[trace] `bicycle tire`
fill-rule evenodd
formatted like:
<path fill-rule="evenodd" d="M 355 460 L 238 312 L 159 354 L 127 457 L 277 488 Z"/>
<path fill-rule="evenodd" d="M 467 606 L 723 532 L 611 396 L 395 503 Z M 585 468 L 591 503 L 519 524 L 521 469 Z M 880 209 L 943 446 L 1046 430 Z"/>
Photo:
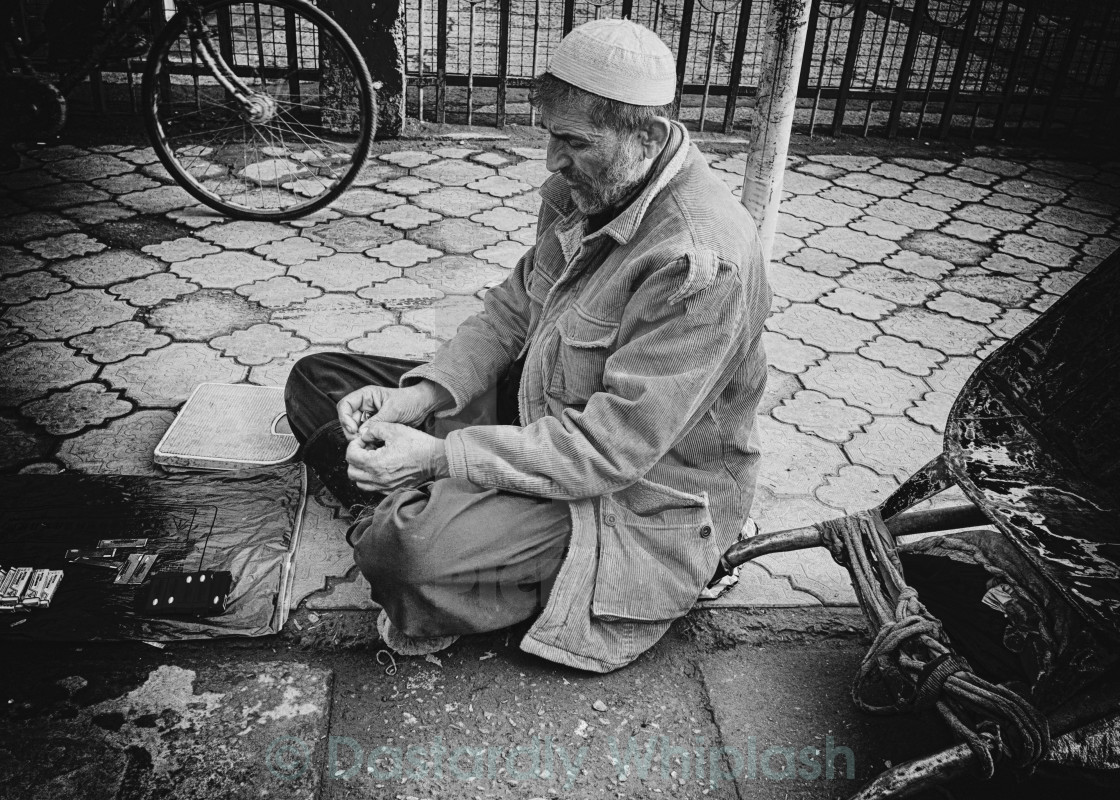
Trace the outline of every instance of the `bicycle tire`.
<path fill-rule="evenodd" d="M 191 47 L 187 10 L 176 13 L 158 36 L 146 63 L 142 86 L 145 125 L 155 153 L 172 178 L 197 200 L 230 217 L 244 220 L 277 221 L 301 217 L 327 206 L 350 186 L 366 162 L 376 127 L 376 100 L 368 68 L 352 40 L 335 20 L 305 0 L 203 0 L 199 6 L 223 59 L 246 85 L 275 106 L 275 116 L 262 122 L 248 121 Z M 323 48 L 332 48 L 331 78 L 325 82 L 320 55 Z"/>

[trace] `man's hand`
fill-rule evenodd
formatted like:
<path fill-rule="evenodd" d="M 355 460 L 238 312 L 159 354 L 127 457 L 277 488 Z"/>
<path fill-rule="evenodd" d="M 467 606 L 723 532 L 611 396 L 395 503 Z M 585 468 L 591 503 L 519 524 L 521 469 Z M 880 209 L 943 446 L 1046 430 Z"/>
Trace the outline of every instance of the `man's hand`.
<path fill-rule="evenodd" d="M 403 488 L 413 488 L 427 481 L 448 476 L 449 472 L 443 441 L 406 425 L 370 420 L 362 425 L 359 433 L 347 447 L 348 476 L 361 490 L 385 492 Z"/>
<path fill-rule="evenodd" d="M 427 380 L 423 380 L 416 384 L 405 388 L 389 388 L 374 386 L 366 386 L 347 395 L 337 404 L 339 419 L 345 435 L 352 441 L 358 436 L 358 428 L 367 420 L 405 425 L 416 427 L 421 426 L 431 413 L 451 404 L 452 400 L 448 392 L 437 384 Z"/>

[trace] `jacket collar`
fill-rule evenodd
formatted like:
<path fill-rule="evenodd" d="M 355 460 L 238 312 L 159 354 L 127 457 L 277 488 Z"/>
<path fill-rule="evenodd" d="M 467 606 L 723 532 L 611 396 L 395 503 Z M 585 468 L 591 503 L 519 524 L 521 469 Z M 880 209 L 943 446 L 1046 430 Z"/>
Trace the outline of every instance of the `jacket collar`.
<path fill-rule="evenodd" d="M 620 244 L 627 244 L 638 229 L 651 203 L 658 195 L 682 169 L 690 151 L 690 137 L 684 126 L 674 121 L 671 125 L 669 142 L 652 167 L 655 171 L 640 194 L 616 217 L 596 232 L 584 238 L 584 242 L 601 234 L 609 235 Z M 586 220 L 586 215 L 579 211 L 571 197 L 569 185 L 562 175 L 556 174 L 545 181 L 540 191 L 543 200 L 565 219 L 560 223 L 565 228 L 578 224 L 582 226 Z"/>

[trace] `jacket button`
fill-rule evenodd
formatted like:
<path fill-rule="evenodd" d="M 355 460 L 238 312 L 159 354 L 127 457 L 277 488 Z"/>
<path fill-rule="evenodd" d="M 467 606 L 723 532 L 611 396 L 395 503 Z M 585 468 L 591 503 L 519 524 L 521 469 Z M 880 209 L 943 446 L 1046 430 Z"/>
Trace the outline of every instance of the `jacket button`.
<path fill-rule="evenodd" d="M 614 526 L 616 522 L 616 518 L 614 514 L 607 514 L 604 519 L 605 524 L 608 526 Z"/>
<path fill-rule="evenodd" d="M 699 534 L 701 538 L 707 538 L 711 535 L 712 531 L 711 526 L 705 525 L 700 528 Z"/>

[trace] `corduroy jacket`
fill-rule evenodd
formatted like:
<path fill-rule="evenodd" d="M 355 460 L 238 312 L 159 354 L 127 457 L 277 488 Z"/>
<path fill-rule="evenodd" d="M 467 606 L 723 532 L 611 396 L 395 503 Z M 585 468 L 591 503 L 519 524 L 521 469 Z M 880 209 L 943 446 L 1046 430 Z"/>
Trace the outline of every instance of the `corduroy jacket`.
<path fill-rule="evenodd" d="M 715 570 L 720 555 L 735 541 L 751 508 L 759 459 L 755 414 L 765 386 L 766 364 L 760 335 L 772 302 L 755 223 L 721 180 L 714 176 L 682 127 L 675 124 L 674 147 L 636 199 L 614 220 L 590 235 L 562 177 L 554 174 L 543 186 L 536 242 L 504 282 L 486 293 L 483 311 L 467 321 L 427 364 L 405 375 L 402 385 L 425 377 L 445 387 L 455 401 L 452 415 L 493 386 L 518 357 L 526 357 L 518 396 L 522 426 L 482 425 L 455 430 L 444 439 L 451 475 L 487 487 L 568 502 L 573 528 L 568 550 L 545 608 L 521 643 L 521 649 L 577 668 L 605 672 L 624 666 L 655 643 L 675 619 L 687 613 Z"/>

